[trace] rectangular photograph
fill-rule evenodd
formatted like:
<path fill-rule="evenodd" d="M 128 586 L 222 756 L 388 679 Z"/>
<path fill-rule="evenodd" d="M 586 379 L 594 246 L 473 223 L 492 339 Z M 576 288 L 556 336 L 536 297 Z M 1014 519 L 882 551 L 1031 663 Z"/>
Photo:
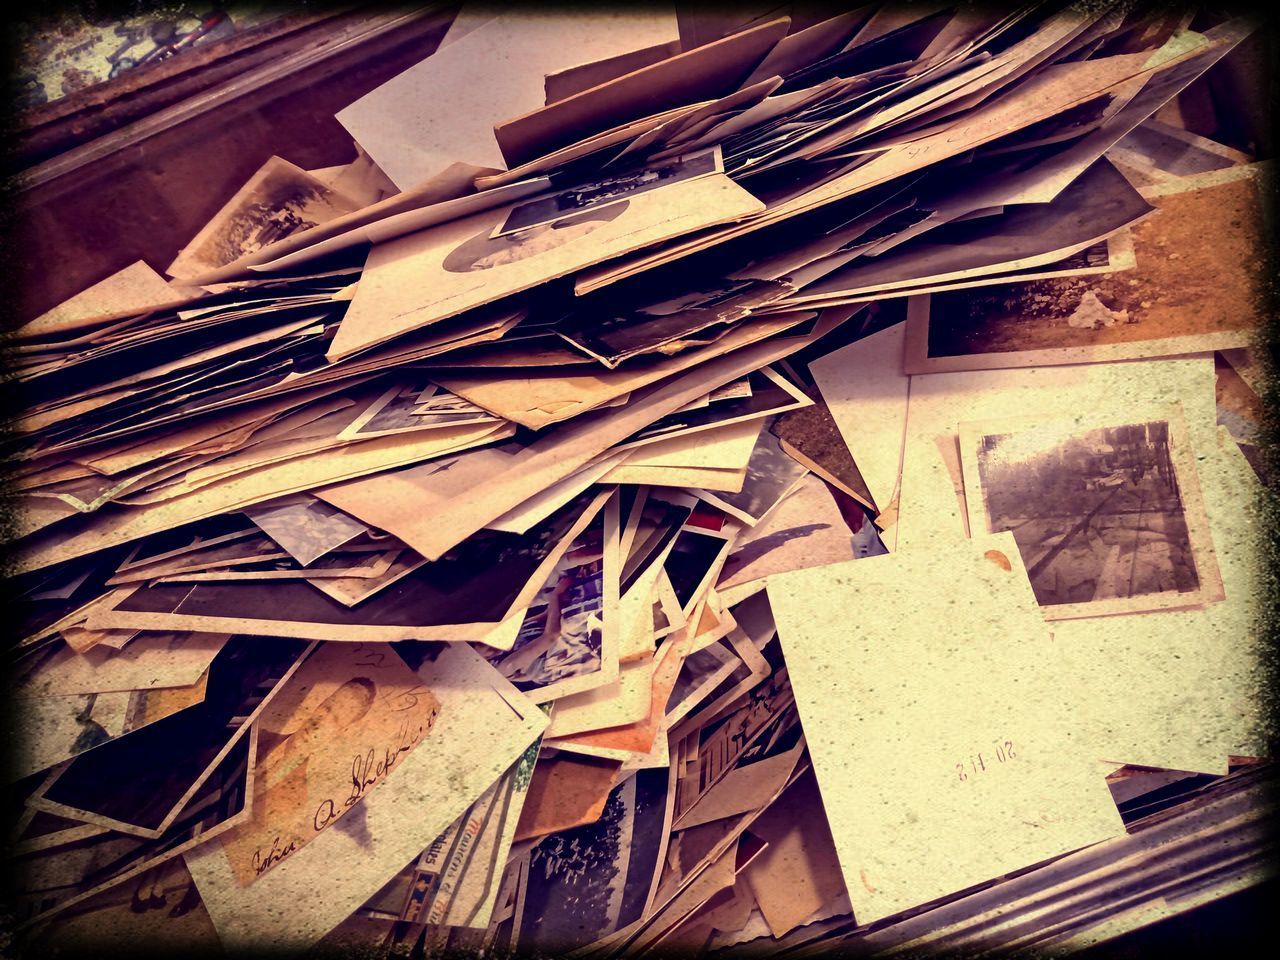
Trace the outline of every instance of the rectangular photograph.
<path fill-rule="evenodd" d="M 1191 449 L 1179 405 L 1166 405 L 1131 414 L 1051 420 L 1024 418 L 960 425 L 961 458 L 972 533 L 1012 531 L 1037 599 L 1047 619 L 1065 619 L 1199 606 L 1224 598 Z"/>
<path fill-rule="evenodd" d="M 519 943 L 522 948 L 554 955 L 562 953 L 569 945 L 597 940 L 638 921 L 652 900 L 654 883 L 662 867 L 671 820 L 671 782 L 668 768 L 641 769 L 612 790 L 598 821 L 544 837 L 532 850 Z"/>
<path fill-rule="evenodd" d="M 1254 164 L 1186 178 L 1143 191 L 1159 211 L 1131 229 L 1135 268 L 1106 274 L 1061 276 L 921 295 L 909 300 L 904 371 L 910 374 L 1052 365 L 1158 357 L 1247 346 L 1254 338 L 1263 316 L 1264 267 L 1255 253 L 1262 241 L 1262 177 Z M 1206 233 L 1219 238 L 1213 245 L 1197 242 Z"/>
<path fill-rule="evenodd" d="M 271 157 L 182 251 L 168 269 L 169 276 L 180 278 L 192 278 L 226 265 L 286 237 L 355 211 L 359 204 L 331 188 L 308 172 L 278 157 Z"/>
<path fill-rule="evenodd" d="M 498 418 L 449 394 L 432 396 L 424 402 L 419 398 L 424 392 L 420 384 L 395 385 L 382 394 L 351 422 L 339 435 L 340 440 L 358 440 L 469 424 L 498 423 Z"/>
<path fill-rule="evenodd" d="M 749 526 L 754 526 L 808 473 L 808 469 L 793 458 L 783 448 L 781 442 L 767 426 L 760 434 L 747 466 L 747 475 L 742 490 L 736 493 L 716 493 L 700 490 L 695 492 L 698 496 Z"/>
<path fill-rule="evenodd" d="M 624 172 L 612 177 L 577 185 L 515 205 L 494 233 L 495 237 L 550 223 L 565 217 L 600 208 L 670 183 L 679 182 L 722 171 L 719 147 L 691 155 L 679 157 L 655 166 Z"/>

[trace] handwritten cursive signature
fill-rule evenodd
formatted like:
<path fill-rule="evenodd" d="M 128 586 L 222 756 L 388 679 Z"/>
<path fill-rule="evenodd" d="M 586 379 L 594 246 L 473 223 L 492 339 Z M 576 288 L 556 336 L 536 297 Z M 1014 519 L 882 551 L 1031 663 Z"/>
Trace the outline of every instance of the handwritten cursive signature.
<path fill-rule="evenodd" d="M 362 799 L 373 786 L 388 775 L 403 754 L 409 752 L 421 739 L 426 729 L 425 725 L 419 725 L 415 728 L 406 723 L 390 746 L 372 747 L 366 752 L 357 755 L 352 759 L 351 790 L 340 806 L 334 799 L 327 798 L 319 804 L 313 820 L 313 825 L 316 832 L 322 830 Z"/>
<path fill-rule="evenodd" d="M 273 866 L 298 849 L 298 843 L 296 839 L 290 840 L 287 845 L 281 846 L 281 838 L 277 835 L 272 842 L 271 847 L 264 858 L 261 850 L 255 850 L 251 863 L 256 875 L 259 876 Z"/>

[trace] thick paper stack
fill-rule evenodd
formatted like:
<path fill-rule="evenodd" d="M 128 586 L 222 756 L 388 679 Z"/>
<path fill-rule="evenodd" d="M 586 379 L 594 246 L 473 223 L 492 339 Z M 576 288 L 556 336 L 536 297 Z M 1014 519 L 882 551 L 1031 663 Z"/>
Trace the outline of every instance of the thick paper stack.
<path fill-rule="evenodd" d="M 316 950 L 407 955 L 450 948 L 603 958 L 825 941 L 1125 833 L 1107 774 L 1133 798 L 1134 765 L 1225 776 L 1230 758 L 1264 756 L 1255 625 L 1261 603 L 1256 371 L 1247 352 L 1261 320 L 1264 163 L 1153 117 L 1249 35 L 1248 23 L 1108 2 L 992 10 L 872 4 L 842 15 L 460 14 L 438 52 L 339 114 L 361 149 L 352 165 L 310 172 L 273 157 L 159 275 L 138 263 L 15 332 L 9 390 L 22 406 L 6 445 L 12 548 L 16 741 L 10 788 L 20 937 L 27 945 Z"/>

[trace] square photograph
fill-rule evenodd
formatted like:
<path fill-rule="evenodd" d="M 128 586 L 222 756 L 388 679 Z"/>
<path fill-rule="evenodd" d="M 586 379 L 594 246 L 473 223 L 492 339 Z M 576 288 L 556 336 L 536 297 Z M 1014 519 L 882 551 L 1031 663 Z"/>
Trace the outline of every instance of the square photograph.
<path fill-rule="evenodd" d="M 1178 404 L 1152 408 L 1140 416 L 1080 417 L 1064 419 L 1022 418 L 960 425 L 962 465 L 971 532 L 1013 532 L 1043 615 L 1053 620 L 1199 606 L 1224 598 L 1194 463 Z"/>

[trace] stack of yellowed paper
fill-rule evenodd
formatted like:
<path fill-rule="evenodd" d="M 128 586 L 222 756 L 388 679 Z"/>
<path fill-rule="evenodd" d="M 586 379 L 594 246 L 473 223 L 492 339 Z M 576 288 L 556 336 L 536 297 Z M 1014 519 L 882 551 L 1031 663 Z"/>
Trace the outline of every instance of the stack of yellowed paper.
<path fill-rule="evenodd" d="M 20 405 L 5 446 L 14 623 L 12 827 L 19 940 L 30 948 L 283 950 L 412 957 L 448 950 L 605 958 L 827 945 L 1127 832 L 1152 784 L 1199 783 L 1266 754 L 1256 622 L 1264 604 L 1257 366 L 1268 165 L 1170 122 L 1169 104 L 1250 34 L 1247 22 L 1106 2 L 981 9 L 873 4 L 831 18 L 787 5 L 772 13 L 460 11 L 438 51 L 337 115 L 360 147 L 352 164 L 311 172 L 273 156 L 160 273 L 138 262 L 15 332 L 9 390 Z"/>

